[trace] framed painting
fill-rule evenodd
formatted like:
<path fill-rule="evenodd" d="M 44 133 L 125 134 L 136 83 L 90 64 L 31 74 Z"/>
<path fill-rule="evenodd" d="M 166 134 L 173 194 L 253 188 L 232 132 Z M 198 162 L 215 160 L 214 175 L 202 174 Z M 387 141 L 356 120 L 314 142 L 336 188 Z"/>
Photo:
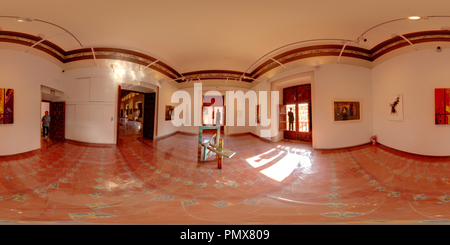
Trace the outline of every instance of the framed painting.
<path fill-rule="evenodd" d="M 450 88 L 436 88 L 435 91 L 435 125 L 449 125 L 450 123 Z"/>
<path fill-rule="evenodd" d="M 12 89 L 4 88 L 0 88 L 0 124 L 13 124 L 14 122 L 14 90 Z"/>
<path fill-rule="evenodd" d="M 396 94 L 398 95 L 394 95 L 388 96 L 387 101 L 387 105 L 389 113 L 388 115 L 388 119 L 394 121 L 403 121 L 403 98 L 402 94 Z"/>
<path fill-rule="evenodd" d="M 340 100 L 337 100 L 333 101 L 333 121 L 336 122 L 356 121 L 360 121 L 361 119 L 361 103 L 360 101 Z"/>
<path fill-rule="evenodd" d="M 173 116 L 174 110 L 174 106 L 166 105 L 165 112 L 165 121 L 169 121 L 174 119 L 174 114 Z"/>

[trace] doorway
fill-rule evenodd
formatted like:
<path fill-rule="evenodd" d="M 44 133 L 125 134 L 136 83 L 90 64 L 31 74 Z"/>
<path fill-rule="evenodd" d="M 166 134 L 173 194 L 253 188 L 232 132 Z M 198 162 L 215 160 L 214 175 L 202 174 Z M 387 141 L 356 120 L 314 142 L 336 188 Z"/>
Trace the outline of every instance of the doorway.
<path fill-rule="evenodd" d="M 120 85 L 119 88 L 118 95 L 118 113 L 117 140 L 117 144 L 119 144 L 121 138 L 131 138 L 142 137 L 150 139 L 153 139 L 154 129 L 156 93 L 154 92 L 150 93 L 146 93 L 130 90 L 122 90 Z"/>
<path fill-rule="evenodd" d="M 311 84 L 306 84 L 285 88 L 283 90 L 283 109 L 286 113 L 286 123 L 282 126 L 286 125 L 284 129 L 284 138 L 287 139 L 303 141 L 312 141 L 312 136 L 311 97 Z"/>
<path fill-rule="evenodd" d="M 226 114 L 225 97 L 222 95 L 209 95 L 207 96 L 203 95 L 202 110 L 202 126 L 220 126 L 220 133 L 225 135 L 224 129 L 226 125 Z M 217 132 L 215 129 L 207 130 L 203 130 L 203 133 L 211 134 L 215 134 Z"/>
<path fill-rule="evenodd" d="M 41 148 L 45 148 L 50 146 L 58 142 L 65 142 L 65 102 L 54 102 L 42 100 L 41 103 L 40 132 L 41 144 Z M 45 137 L 43 135 L 42 118 L 45 114 L 47 110 L 51 119 L 49 127 L 48 137 Z"/>
<path fill-rule="evenodd" d="M 40 134 L 41 142 L 46 139 L 45 138 L 43 135 L 43 128 L 42 119 L 44 116 L 46 111 L 48 111 L 50 116 L 50 101 L 43 101 L 45 100 L 41 101 L 41 112 L 40 119 L 41 117 L 40 130 Z"/>

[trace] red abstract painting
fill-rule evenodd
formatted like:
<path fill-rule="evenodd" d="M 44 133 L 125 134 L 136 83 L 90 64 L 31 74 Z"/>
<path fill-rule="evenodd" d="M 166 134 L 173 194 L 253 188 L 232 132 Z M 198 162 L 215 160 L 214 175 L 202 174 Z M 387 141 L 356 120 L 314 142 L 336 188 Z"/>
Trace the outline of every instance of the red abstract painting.
<path fill-rule="evenodd" d="M 12 89 L 8 89 L 0 88 L 0 124 L 13 124 L 14 120 L 13 114 L 14 110 L 13 104 L 14 94 L 14 90 Z"/>
<path fill-rule="evenodd" d="M 438 88 L 436 89 L 435 90 L 435 125 L 450 124 L 450 88 Z"/>

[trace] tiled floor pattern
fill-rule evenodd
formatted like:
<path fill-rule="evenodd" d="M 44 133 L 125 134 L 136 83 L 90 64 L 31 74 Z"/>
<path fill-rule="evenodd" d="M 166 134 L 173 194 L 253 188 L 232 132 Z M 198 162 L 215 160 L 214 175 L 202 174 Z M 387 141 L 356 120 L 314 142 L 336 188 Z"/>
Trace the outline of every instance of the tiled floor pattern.
<path fill-rule="evenodd" d="M 197 135 L 177 134 L 172 136 L 153 141 L 131 136 L 122 138 L 120 146 L 86 144 L 69 141 L 56 143 L 35 151 L 14 156 L 0 157 L 0 224 L 18 223 L 99 224 L 308 224 L 337 224 L 342 223 L 369 224 L 411 223 L 450 224 L 450 158 L 424 157 L 398 152 L 385 147 L 368 145 L 340 150 L 313 150 L 310 144 L 287 141 L 273 143 L 261 140 L 251 135 L 225 136 L 225 148 L 238 152 L 232 159 L 224 159 L 223 169 L 219 170 L 216 162 L 197 163 Z"/>

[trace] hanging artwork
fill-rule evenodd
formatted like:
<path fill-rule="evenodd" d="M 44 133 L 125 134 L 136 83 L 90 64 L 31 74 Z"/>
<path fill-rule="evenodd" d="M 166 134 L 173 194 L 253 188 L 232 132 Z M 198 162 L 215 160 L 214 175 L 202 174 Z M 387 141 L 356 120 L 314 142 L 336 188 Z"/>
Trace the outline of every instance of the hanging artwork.
<path fill-rule="evenodd" d="M 174 106 L 166 105 L 165 114 L 165 119 L 166 121 L 173 120 L 174 118 Z"/>
<path fill-rule="evenodd" d="M 403 121 L 403 98 L 402 94 L 396 94 L 398 95 L 394 95 L 388 96 L 387 101 L 387 107 L 389 112 L 388 117 L 389 120 L 398 121 Z"/>
<path fill-rule="evenodd" d="M 14 112 L 14 90 L 12 89 L 0 88 L 0 124 L 13 124 L 14 122 L 14 116 L 13 118 Z"/>
<path fill-rule="evenodd" d="M 450 88 L 438 88 L 436 89 L 435 90 L 435 124 L 438 125 L 446 124 L 450 124 Z"/>
<path fill-rule="evenodd" d="M 260 105 L 256 105 L 256 123 L 259 123 L 257 124 L 261 123 L 261 105 L 259 104 Z"/>
<path fill-rule="evenodd" d="M 334 122 L 355 121 L 360 121 L 361 119 L 361 105 L 360 101 L 333 101 L 333 118 Z"/>

